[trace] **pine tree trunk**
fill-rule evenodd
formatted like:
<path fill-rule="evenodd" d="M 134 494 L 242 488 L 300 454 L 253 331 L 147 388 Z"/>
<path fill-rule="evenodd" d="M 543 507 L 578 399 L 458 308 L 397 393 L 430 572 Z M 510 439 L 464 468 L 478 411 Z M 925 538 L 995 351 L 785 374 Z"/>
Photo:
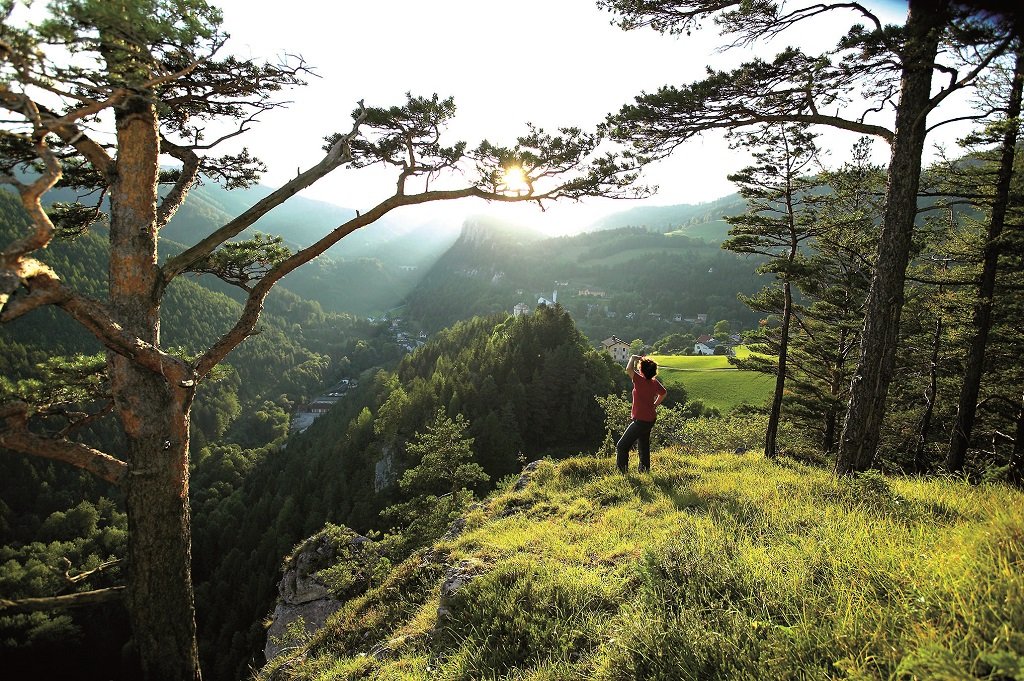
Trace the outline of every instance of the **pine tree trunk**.
<path fill-rule="evenodd" d="M 918 441 L 915 453 L 915 468 L 918 473 L 924 472 L 928 467 L 925 458 L 925 451 L 934 411 L 935 401 L 937 393 L 937 381 L 938 363 L 943 323 L 941 317 L 936 320 L 929 366 L 929 384 L 925 395 L 926 403 L 926 408 L 919 428 Z M 941 285 L 939 291 L 940 296 L 944 293 Z"/>
<path fill-rule="evenodd" d="M 134 363 L 128 358 L 111 353 L 107 359 L 115 405 L 127 438 L 128 477 L 125 485 L 128 523 L 128 605 L 135 645 L 146 681 L 200 680 L 190 568 L 190 520 L 188 490 L 188 431 L 193 389 L 170 385 L 164 377 Z M 109 281 L 110 307 L 123 327 L 144 341 L 159 346 L 159 316 L 156 214 L 159 139 L 155 109 L 143 98 L 137 96 L 117 109 L 118 160 L 111 188 L 111 247 Z"/>
<path fill-rule="evenodd" d="M 829 393 L 832 400 L 825 416 L 825 426 L 823 440 L 823 452 L 827 454 L 834 454 L 837 441 L 840 412 L 838 408 L 838 398 L 844 386 L 843 376 L 848 350 L 847 346 L 848 332 L 844 325 L 840 331 L 829 388 Z M 850 304 L 850 298 L 848 294 L 845 301 Z"/>
<path fill-rule="evenodd" d="M 838 418 L 835 407 L 829 407 L 825 415 L 825 426 L 822 445 L 824 454 L 829 454 L 833 453 L 835 447 L 836 441 Z"/>
<path fill-rule="evenodd" d="M 1018 485 L 1024 483 L 1024 395 L 1022 395 L 1020 408 L 1017 414 L 1014 445 L 1011 455 L 1010 464 L 1010 479 Z"/>
<path fill-rule="evenodd" d="M 786 281 L 783 288 L 784 292 L 784 303 L 778 364 L 778 369 L 767 429 L 764 453 L 767 458 L 774 458 L 778 455 L 777 446 L 777 437 L 785 385 L 786 370 L 788 358 L 788 344 L 792 313 L 792 295 L 790 282 Z"/>
<path fill-rule="evenodd" d="M 868 469 L 874 460 L 885 410 L 888 388 L 894 370 L 901 312 L 904 300 L 904 283 L 915 219 L 923 149 L 926 135 L 926 116 L 930 108 L 930 89 L 940 33 L 948 13 L 948 3 L 910 0 L 909 7 L 900 100 L 897 107 L 896 124 L 888 173 L 884 221 L 880 236 L 877 261 L 867 301 L 859 362 L 851 387 L 851 397 L 842 435 L 835 470 L 840 475 Z"/>
<path fill-rule="evenodd" d="M 1017 124 L 1011 124 L 1005 132 L 1002 143 L 1000 164 L 986 243 L 984 249 L 982 274 L 972 319 L 974 335 L 970 343 L 958 404 L 957 416 L 953 429 L 946 464 L 949 471 L 958 471 L 963 467 L 975 419 L 988 337 L 991 326 L 996 277 L 1000 250 L 1000 238 L 1004 225 L 1008 203 L 1010 182 L 1012 177 L 1017 136 Z M 1008 120 L 1015 120 L 1021 113 L 1022 86 L 1024 82 L 1024 51 L 1018 51 L 1007 115 Z"/>
<path fill-rule="evenodd" d="M 138 427 L 128 433 L 129 480 L 126 490 L 128 525 L 128 603 L 135 646 L 147 681 L 169 681 L 173 679 L 200 680 L 191 572 L 190 513 L 188 495 L 188 410 L 192 399 L 170 389 L 161 377 L 127 365 L 118 372 L 122 393 L 131 395 L 131 404 L 120 408 L 123 420 L 136 422 Z"/>

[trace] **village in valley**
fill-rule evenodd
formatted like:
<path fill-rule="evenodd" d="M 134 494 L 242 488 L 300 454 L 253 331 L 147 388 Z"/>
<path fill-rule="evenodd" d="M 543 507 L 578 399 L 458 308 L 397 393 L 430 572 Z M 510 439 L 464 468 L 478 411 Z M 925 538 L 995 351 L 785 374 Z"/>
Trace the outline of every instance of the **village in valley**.
<path fill-rule="evenodd" d="M 697 335 L 691 351 L 685 354 L 710 356 L 715 355 L 735 356 L 735 347 L 742 342 L 741 333 L 715 334 L 702 333 Z M 708 324 L 708 313 L 699 313 L 689 318 L 678 312 L 668 315 L 652 312 L 648 315 L 653 319 L 671 324 L 678 324 L 701 328 L 706 328 Z M 629 360 L 631 343 L 623 340 L 616 335 L 612 335 L 601 341 L 601 349 L 610 355 L 615 361 L 623 363 Z M 552 306 L 558 304 L 558 287 L 568 287 L 569 281 L 556 281 L 550 298 L 539 294 L 536 305 Z M 587 315 L 603 313 L 609 319 L 617 318 L 618 313 L 599 303 L 588 303 L 583 309 Z M 603 299 L 607 295 L 604 290 L 587 286 L 577 289 L 577 298 L 593 297 Z M 523 302 L 519 302 L 512 309 L 513 316 L 522 316 L 531 313 L 534 308 Z M 634 320 L 638 314 L 631 311 L 624 314 L 625 320 Z M 518 288 L 517 295 L 523 295 L 523 290 Z M 647 339 L 652 343 L 657 339 Z"/>
<path fill-rule="evenodd" d="M 359 384 L 357 377 L 340 378 L 307 402 L 296 406 L 290 421 L 290 431 L 295 433 L 304 431 L 319 417 L 330 411 L 334 405 Z M 368 322 L 386 325 L 392 341 L 406 353 L 410 353 L 426 343 L 429 334 L 415 329 L 402 317 L 391 317 L 386 313 L 379 317 L 367 317 Z M 719 333 L 716 337 L 702 332 L 696 338 L 691 351 L 688 347 L 685 354 L 735 356 L 735 347 L 743 341 L 739 333 L 731 333 L 726 337 Z M 550 298 L 538 293 L 535 307 L 521 301 L 513 306 L 511 312 L 515 317 L 529 315 L 539 306 L 553 306 L 559 304 L 559 289 L 569 288 L 570 281 L 556 279 Z M 648 313 L 652 319 L 667 323 L 669 331 L 675 324 L 705 329 L 708 324 L 708 314 L 699 312 L 691 317 L 678 313 L 667 315 Z M 600 348 L 617 362 L 625 364 L 631 353 L 631 343 L 613 334 L 600 342 Z M 586 315 L 600 314 L 609 319 L 618 318 L 618 313 L 602 302 L 587 302 L 578 308 Z M 599 288 L 583 286 L 577 290 L 575 298 L 592 298 L 603 300 L 607 298 L 607 292 Z M 630 311 L 621 316 L 628 321 L 636 319 L 638 313 Z M 515 289 L 516 296 L 524 296 L 524 289 Z M 646 341 L 651 344 L 658 339 L 651 338 Z"/>
<path fill-rule="evenodd" d="M 292 433 L 303 432 L 319 417 L 327 412 L 351 390 L 359 386 L 358 378 L 342 378 L 307 403 L 298 405 L 292 414 L 289 429 Z M 402 318 L 397 317 L 391 318 L 386 315 L 379 318 L 369 317 L 367 321 L 386 325 L 394 343 L 408 354 L 425 344 L 428 336 L 424 331 L 415 332 L 411 330 Z"/>

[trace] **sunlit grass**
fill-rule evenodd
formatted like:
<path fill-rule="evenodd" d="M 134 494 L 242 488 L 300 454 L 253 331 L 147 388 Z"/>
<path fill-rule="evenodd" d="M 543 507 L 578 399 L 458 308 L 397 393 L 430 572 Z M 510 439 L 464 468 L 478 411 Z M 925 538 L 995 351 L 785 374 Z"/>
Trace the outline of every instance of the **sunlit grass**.
<path fill-rule="evenodd" d="M 890 479 L 875 475 L 838 481 L 827 472 L 785 460 L 771 462 L 756 454 L 691 456 L 665 449 L 654 453 L 652 474 L 621 476 L 609 459 L 581 458 L 541 463 L 523 490 L 501 490 L 470 515 L 464 535 L 435 547 L 434 557 L 414 556 L 381 587 L 340 612 L 315 639 L 304 659 L 276 678 L 315 679 L 680 679 L 1019 679 L 1024 668 L 1024 494 L 996 485 L 971 486 L 959 480 Z M 440 602 L 441 583 L 460 570 L 470 575 L 454 594 Z"/>
<path fill-rule="evenodd" d="M 728 357 L 724 355 L 660 355 L 654 354 L 648 356 L 659 364 L 659 372 L 670 371 L 707 371 L 720 369 L 737 370 L 728 363 Z"/>
<path fill-rule="evenodd" d="M 742 403 L 757 406 L 765 404 L 770 400 L 774 387 L 774 378 L 768 375 L 754 372 L 722 369 L 703 371 L 659 371 L 659 378 L 669 391 L 680 386 L 685 391 L 688 400 L 701 400 L 706 406 L 717 408 L 723 415 Z"/>
<path fill-rule="evenodd" d="M 680 387 L 685 390 L 689 400 L 702 400 L 706 406 L 716 408 L 724 414 L 741 404 L 762 405 L 770 399 L 774 386 L 774 378 L 765 374 L 739 370 L 729 364 L 728 357 L 721 355 L 650 355 L 659 364 L 659 377 L 669 390 Z M 738 345 L 735 350 L 737 357 L 743 358 L 751 354 L 746 345 Z"/>

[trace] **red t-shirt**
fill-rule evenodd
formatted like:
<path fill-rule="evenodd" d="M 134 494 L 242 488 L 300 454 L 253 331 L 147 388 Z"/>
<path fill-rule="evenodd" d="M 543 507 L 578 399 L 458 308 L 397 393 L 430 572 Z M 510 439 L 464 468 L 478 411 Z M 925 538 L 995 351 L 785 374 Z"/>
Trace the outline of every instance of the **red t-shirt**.
<path fill-rule="evenodd" d="M 648 379 L 639 373 L 633 371 L 632 378 L 633 385 L 631 418 L 653 423 L 656 419 L 654 402 L 657 396 L 666 394 L 666 389 L 656 378 Z"/>

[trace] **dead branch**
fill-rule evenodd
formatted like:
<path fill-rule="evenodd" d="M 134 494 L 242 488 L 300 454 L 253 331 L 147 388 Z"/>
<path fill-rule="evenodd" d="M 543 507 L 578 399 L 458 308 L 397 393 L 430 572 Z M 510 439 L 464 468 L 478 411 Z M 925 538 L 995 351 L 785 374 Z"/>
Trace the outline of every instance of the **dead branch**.
<path fill-rule="evenodd" d="M 75 584 L 85 580 L 94 574 L 101 572 L 120 563 L 122 559 L 112 559 L 102 563 L 95 568 L 75 575 L 70 575 L 70 569 L 71 563 L 66 557 L 64 559 L 68 565 L 68 569 L 65 571 L 64 576 L 68 583 Z"/>
<path fill-rule="evenodd" d="M 121 586 L 108 588 L 60 596 L 40 598 L 29 598 L 14 600 L 0 599 L 0 612 L 6 615 L 92 606 L 111 602 L 123 599 L 127 587 Z"/>

